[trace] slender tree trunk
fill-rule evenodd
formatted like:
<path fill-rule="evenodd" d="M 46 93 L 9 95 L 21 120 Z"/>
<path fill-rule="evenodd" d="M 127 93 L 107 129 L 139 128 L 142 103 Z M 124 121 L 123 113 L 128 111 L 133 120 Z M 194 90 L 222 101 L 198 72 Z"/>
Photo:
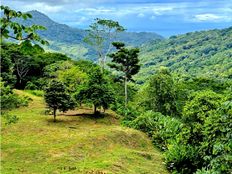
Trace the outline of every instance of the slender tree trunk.
<path fill-rule="evenodd" d="M 124 80 L 125 88 L 125 108 L 127 108 L 128 97 L 127 90 L 127 78 L 126 76 Z"/>
<path fill-rule="evenodd" d="M 104 62 L 104 57 L 101 57 L 101 66 L 100 64 L 101 68 L 101 72 L 103 75 L 104 71 L 104 65 L 105 67 Z"/>
<path fill-rule="evenodd" d="M 96 114 L 97 110 L 97 108 L 95 104 L 94 106 L 94 114 Z"/>
<path fill-rule="evenodd" d="M 103 73 L 106 65 L 106 63 L 107 55 L 105 55 L 103 59 Z"/>
<path fill-rule="evenodd" d="M 56 110 L 58 110 L 54 108 L 53 112 L 54 120 L 52 121 L 56 122 Z"/>

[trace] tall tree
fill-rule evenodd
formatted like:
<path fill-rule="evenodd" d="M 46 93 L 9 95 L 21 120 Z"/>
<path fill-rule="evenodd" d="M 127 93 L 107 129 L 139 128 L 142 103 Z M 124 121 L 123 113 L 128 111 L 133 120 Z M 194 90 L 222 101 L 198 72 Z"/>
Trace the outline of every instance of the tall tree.
<path fill-rule="evenodd" d="M 15 19 L 22 18 L 25 20 L 29 18 L 32 18 L 32 15 L 28 13 L 21 13 L 23 12 L 13 10 L 6 6 L 1 5 L 0 8 L 3 13 L 2 17 L 0 19 L 0 26 L 1 42 L 4 38 L 7 39 L 9 38 L 14 39 L 20 41 L 31 40 L 40 42 L 42 44 L 48 44 L 48 42 L 42 39 L 41 38 L 37 33 L 36 31 L 39 30 L 45 30 L 46 28 L 42 26 L 39 25 L 25 26 L 15 21 Z M 13 34 L 9 33 L 12 31 L 10 30 L 13 30 Z"/>
<path fill-rule="evenodd" d="M 88 34 L 84 39 L 84 41 L 88 44 L 97 52 L 98 56 L 98 62 L 101 67 L 101 71 L 103 72 L 104 70 L 107 57 L 112 48 L 111 44 L 116 37 L 117 33 L 125 30 L 118 22 L 111 20 L 101 19 L 97 18 L 94 23 L 89 26 Z"/>
<path fill-rule="evenodd" d="M 124 43 L 119 42 L 115 42 L 111 44 L 117 49 L 117 52 L 113 53 L 108 56 L 112 58 L 112 63 L 108 65 L 112 68 L 113 68 L 122 73 L 120 77 L 124 79 L 125 97 L 125 107 L 127 107 L 128 99 L 128 91 L 127 86 L 129 81 L 133 81 L 132 76 L 138 73 L 140 68 L 138 56 L 139 50 L 138 48 L 126 48 Z"/>
<path fill-rule="evenodd" d="M 22 81 L 25 78 L 28 73 L 30 69 L 30 67 L 32 64 L 32 58 L 26 55 L 23 55 L 19 52 L 15 51 L 15 52 L 14 56 L 13 61 L 15 65 L 15 70 L 18 81 L 18 86 L 21 87 Z"/>

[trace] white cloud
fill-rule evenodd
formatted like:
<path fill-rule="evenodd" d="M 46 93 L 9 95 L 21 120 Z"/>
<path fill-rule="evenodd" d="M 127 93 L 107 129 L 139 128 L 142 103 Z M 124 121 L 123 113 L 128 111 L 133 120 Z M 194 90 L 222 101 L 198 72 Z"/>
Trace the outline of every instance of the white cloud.
<path fill-rule="evenodd" d="M 89 19 L 83 16 L 81 17 L 80 17 L 74 22 L 75 24 L 79 25 L 89 20 Z"/>
<path fill-rule="evenodd" d="M 174 4 L 150 4 L 140 4 L 140 6 L 130 5 L 124 5 L 124 6 L 119 8 L 118 6 L 112 7 L 92 7 L 80 8 L 75 10 L 75 13 L 79 13 L 90 16 L 105 15 L 109 15 L 120 16 L 120 17 L 128 15 L 135 15 L 140 18 L 144 17 L 148 14 L 156 15 L 156 16 L 160 15 L 165 14 L 168 12 L 175 10 L 176 5 Z"/>
<path fill-rule="evenodd" d="M 218 15 L 210 13 L 206 13 L 204 14 L 198 14 L 194 16 L 194 20 L 197 21 L 202 22 L 209 21 L 213 22 L 213 21 L 217 22 L 215 21 L 223 21 L 223 20 L 227 21 L 231 19 L 231 17 L 223 15 Z"/>
<path fill-rule="evenodd" d="M 227 7 L 228 8 L 224 8 L 218 9 L 221 11 L 227 13 L 232 13 L 232 6 L 231 8 Z"/>
<path fill-rule="evenodd" d="M 141 13 L 140 13 L 136 16 L 140 18 L 146 17 L 145 16 L 145 14 Z"/>
<path fill-rule="evenodd" d="M 41 2 L 36 2 L 38 3 L 29 4 L 31 5 L 26 5 L 23 7 L 25 11 L 29 11 L 30 10 L 35 9 L 44 13 L 56 13 L 62 11 L 63 7 L 61 6 L 54 6 L 46 4 Z"/>
<path fill-rule="evenodd" d="M 153 15 L 149 18 L 152 20 L 156 19 L 157 18 Z"/>
<path fill-rule="evenodd" d="M 106 8 L 100 7 L 98 8 L 82 8 L 75 10 L 75 13 L 83 13 L 89 15 L 102 15 L 112 13 L 116 12 L 115 11 L 115 9 L 111 8 Z"/>
<path fill-rule="evenodd" d="M 158 7 L 154 7 L 153 10 L 154 14 L 157 15 L 162 15 L 166 13 L 167 12 L 173 11 L 174 9 L 174 7 L 172 6 L 166 6 L 168 7 L 164 6 L 156 6 Z"/>

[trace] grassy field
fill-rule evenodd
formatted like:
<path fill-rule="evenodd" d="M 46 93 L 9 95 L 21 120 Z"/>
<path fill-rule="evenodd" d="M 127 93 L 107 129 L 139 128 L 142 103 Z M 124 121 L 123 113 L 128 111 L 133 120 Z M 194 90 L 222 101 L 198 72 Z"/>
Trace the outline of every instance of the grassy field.
<path fill-rule="evenodd" d="M 5 125 L 2 118 L 1 137 L 1 173 L 6 174 L 15 174 L 19 173 L 30 174 L 54 174 L 65 173 L 108 174 L 163 174 L 168 173 L 162 161 L 162 156 L 160 152 L 153 147 L 149 139 L 141 132 L 120 126 L 118 119 L 113 112 L 108 111 L 105 117 L 96 119 L 90 116 L 91 110 L 87 108 L 69 112 L 64 115 L 60 114 L 57 118 L 59 122 L 53 123 L 52 116 L 44 114 L 45 106 L 42 97 L 38 97 L 22 91 L 17 91 L 17 93 L 29 96 L 33 101 L 30 102 L 29 107 L 24 107 L 8 112 L 19 117 L 19 121 L 15 124 Z"/>

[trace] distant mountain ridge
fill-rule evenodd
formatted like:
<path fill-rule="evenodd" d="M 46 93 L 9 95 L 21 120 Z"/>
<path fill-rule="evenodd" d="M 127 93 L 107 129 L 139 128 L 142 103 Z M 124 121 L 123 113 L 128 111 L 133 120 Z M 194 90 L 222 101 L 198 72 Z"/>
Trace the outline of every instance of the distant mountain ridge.
<path fill-rule="evenodd" d="M 138 83 L 143 83 L 150 75 L 154 74 L 159 67 L 162 66 L 168 67 L 172 72 L 184 75 L 199 76 L 218 78 L 232 79 L 232 27 L 224 29 L 219 29 L 204 31 L 200 31 L 192 32 L 176 36 L 173 36 L 168 39 L 163 40 L 159 42 L 153 41 L 142 46 L 140 56 L 140 61 L 142 65 L 141 69 L 136 79 L 137 79 Z"/>
<path fill-rule="evenodd" d="M 54 21 L 44 14 L 35 10 L 27 12 L 33 16 L 33 18 L 26 20 L 20 20 L 20 22 L 26 25 L 30 25 L 35 24 L 44 26 L 48 29 L 44 31 L 39 31 L 39 34 L 44 38 L 50 41 L 50 46 L 44 48 L 48 50 L 62 52 L 75 59 L 78 59 L 86 57 L 91 60 L 95 60 L 96 58 L 94 51 L 87 44 L 83 42 L 83 38 L 85 37 L 87 33 L 85 30 L 76 28 L 69 27 L 69 26 L 64 24 L 60 24 Z M 164 38 L 156 33 L 142 32 L 137 33 L 135 32 L 123 32 L 118 34 L 117 41 L 121 41 L 126 43 L 127 45 L 136 46 L 140 46 L 144 44 L 153 40 L 161 40 Z"/>
<path fill-rule="evenodd" d="M 204 76 L 228 78 L 232 79 L 232 27 L 219 30 L 217 29 L 213 30 L 192 32 L 172 37 L 165 39 L 161 36 L 154 33 L 140 32 L 142 33 L 128 32 L 123 32 L 118 36 L 117 41 L 125 42 L 128 45 L 140 47 L 140 62 L 142 66 L 140 72 L 136 77 L 137 83 L 143 83 L 151 75 L 155 73 L 160 66 L 166 66 L 174 73 L 185 75 Z M 85 30 L 76 28 L 69 27 L 68 25 L 57 23 L 44 14 L 37 11 L 30 11 L 33 17 L 33 18 L 22 22 L 27 25 L 37 24 L 45 26 L 48 30 L 39 32 L 41 36 L 49 41 L 50 45 L 45 47 L 46 50 L 61 52 L 74 59 L 86 59 L 96 61 L 97 57 L 95 52 L 87 44 L 83 42 L 83 39 L 87 33 Z"/>

